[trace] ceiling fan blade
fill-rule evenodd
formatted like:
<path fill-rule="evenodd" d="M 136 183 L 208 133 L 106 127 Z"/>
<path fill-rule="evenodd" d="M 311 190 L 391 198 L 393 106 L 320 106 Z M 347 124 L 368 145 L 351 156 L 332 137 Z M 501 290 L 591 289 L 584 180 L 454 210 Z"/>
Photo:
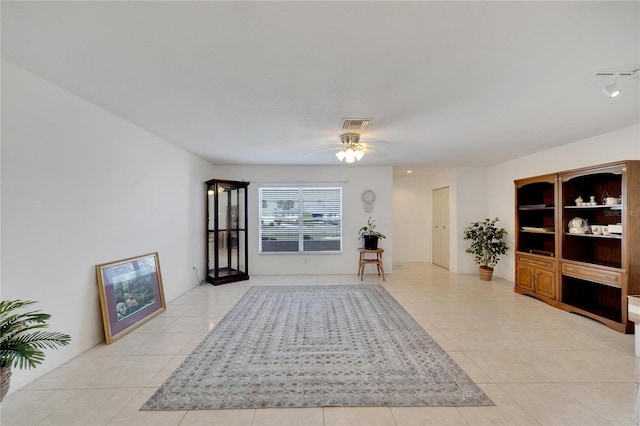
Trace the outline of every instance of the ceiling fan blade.
<path fill-rule="evenodd" d="M 374 145 L 377 146 L 391 146 L 391 143 L 387 141 L 368 141 L 366 142 L 361 142 L 361 145 L 366 146 Z"/>
<path fill-rule="evenodd" d="M 336 151 L 342 148 L 340 147 L 342 146 L 335 146 L 335 147 L 312 151 L 312 153 L 316 154 L 317 153 L 327 152 L 332 151 Z"/>
<path fill-rule="evenodd" d="M 388 154 L 368 147 L 363 147 L 365 154 L 368 154 L 380 157 L 387 157 Z"/>

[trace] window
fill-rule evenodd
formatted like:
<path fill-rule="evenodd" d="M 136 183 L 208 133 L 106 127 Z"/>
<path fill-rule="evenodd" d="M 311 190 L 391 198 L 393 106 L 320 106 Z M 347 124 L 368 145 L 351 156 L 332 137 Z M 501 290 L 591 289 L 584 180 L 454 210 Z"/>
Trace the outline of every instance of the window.
<path fill-rule="evenodd" d="M 341 242 L 342 230 L 342 188 L 284 187 L 260 187 L 260 253 L 283 252 L 339 252 L 342 248 Z"/>

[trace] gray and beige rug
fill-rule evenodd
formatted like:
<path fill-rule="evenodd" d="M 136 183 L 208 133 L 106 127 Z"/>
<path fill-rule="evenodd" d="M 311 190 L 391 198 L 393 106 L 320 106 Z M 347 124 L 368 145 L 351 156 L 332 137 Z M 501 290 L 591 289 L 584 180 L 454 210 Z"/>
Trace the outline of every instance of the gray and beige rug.
<path fill-rule="evenodd" d="M 141 410 L 186 410 L 209 409 L 284 407 L 367 406 L 480 406 L 494 404 L 444 351 L 396 301 L 381 286 L 363 285 L 324 286 L 251 287 L 244 296 L 144 405 Z"/>

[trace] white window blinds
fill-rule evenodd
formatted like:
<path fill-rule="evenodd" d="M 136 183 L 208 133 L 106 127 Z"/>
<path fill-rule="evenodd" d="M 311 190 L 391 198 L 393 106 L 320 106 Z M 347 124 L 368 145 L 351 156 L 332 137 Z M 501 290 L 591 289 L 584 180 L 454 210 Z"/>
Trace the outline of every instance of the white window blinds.
<path fill-rule="evenodd" d="M 260 187 L 260 253 L 274 252 L 341 252 L 342 220 L 342 188 L 293 187 Z"/>

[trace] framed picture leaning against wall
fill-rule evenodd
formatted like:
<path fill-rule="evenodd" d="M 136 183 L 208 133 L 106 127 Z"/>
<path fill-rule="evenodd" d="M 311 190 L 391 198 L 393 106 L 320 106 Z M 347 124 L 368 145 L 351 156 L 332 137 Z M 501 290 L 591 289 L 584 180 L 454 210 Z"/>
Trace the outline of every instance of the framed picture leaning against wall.
<path fill-rule="evenodd" d="M 96 273 L 99 290 L 106 344 L 109 344 L 125 335 L 166 310 L 158 254 L 157 252 L 104 264 L 96 265 Z"/>

